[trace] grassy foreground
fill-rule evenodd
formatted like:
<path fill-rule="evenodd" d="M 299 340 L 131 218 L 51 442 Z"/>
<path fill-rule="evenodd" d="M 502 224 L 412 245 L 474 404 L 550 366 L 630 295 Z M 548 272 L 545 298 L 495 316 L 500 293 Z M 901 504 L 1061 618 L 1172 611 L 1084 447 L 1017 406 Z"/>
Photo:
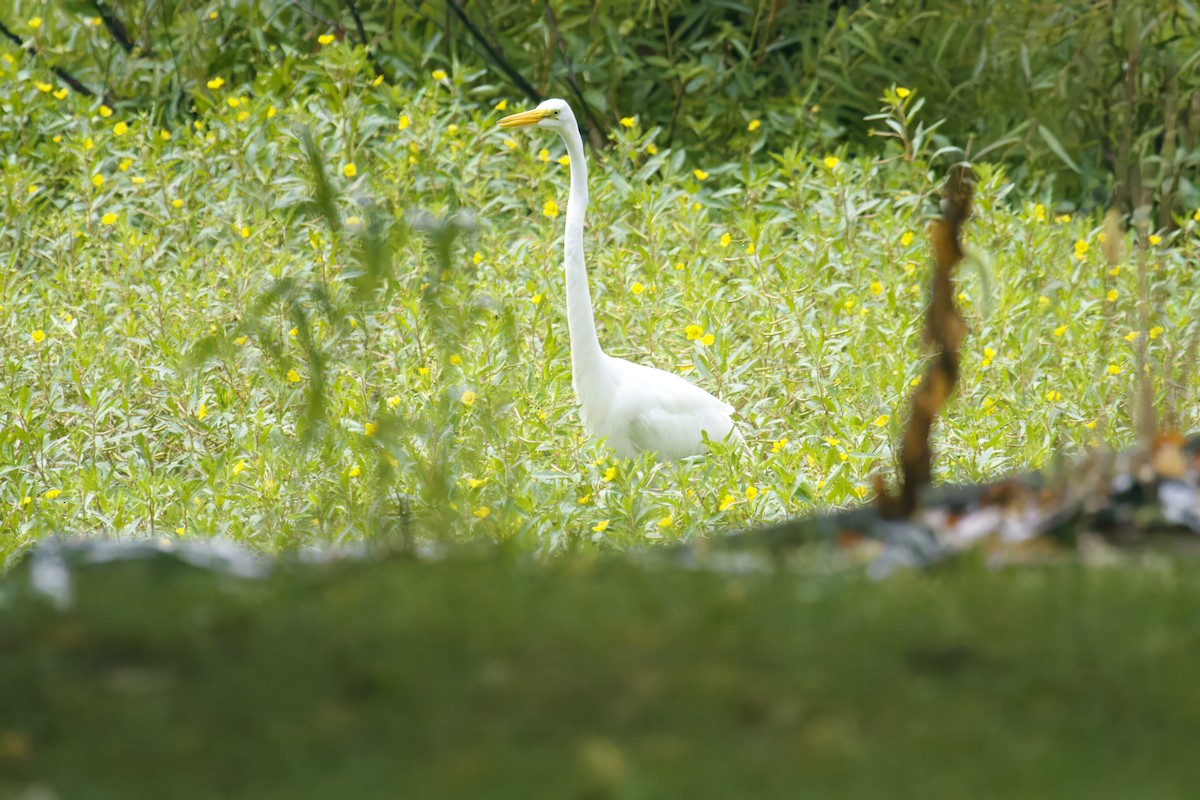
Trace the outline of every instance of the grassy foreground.
<path fill-rule="evenodd" d="M 873 584 L 856 577 L 769 575 L 738 577 L 601 560 L 563 560 L 550 567 L 489 557 L 433 564 L 396 560 L 316 570 L 285 570 L 264 582 L 243 582 L 175 564 L 127 563 L 78 570 L 75 605 L 61 614 L 23 590 L 23 572 L 10 573 L 0 600 L 0 795 L 12 797 L 39 785 L 64 798 L 301 797 L 947 797 L 1189 797 L 1200 774 L 1193 751 L 1200 729 L 1200 685 L 1193 674 L 1200 650 L 1200 567 L 1167 563 L 1108 571 L 1065 567 L 989 572 L 969 566 Z"/>

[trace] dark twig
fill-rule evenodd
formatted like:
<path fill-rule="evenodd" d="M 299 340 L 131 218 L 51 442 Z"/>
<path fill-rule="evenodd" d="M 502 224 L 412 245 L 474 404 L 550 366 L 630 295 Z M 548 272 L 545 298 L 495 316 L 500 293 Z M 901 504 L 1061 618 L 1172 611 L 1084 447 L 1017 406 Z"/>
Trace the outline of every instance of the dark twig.
<path fill-rule="evenodd" d="M 555 15 L 548 0 L 544 4 L 545 13 L 550 36 L 558 46 L 566 66 L 568 83 L 583 109 L 585 117 L 588 121 L 589 138 L 594 149 L 598 150 L 603 147 L 604 142 L 600 134 L 600 126 L 590 106 L 587 102 L 578 84 L 569 50 L 565 41 L 559 32 Z"/>
<path fill-rule="evenodd" d="M 458 0 L 448 0 L 447 7 L 454 12 L 470 33 L 483 47 L 496 66 L 532 101 L 539 102 L 545 97 L 535 88 L 506 60 L 501 52 L 485 38 L 483 34 L 470 19 L 462 8 Z"/>
<path fill-rule="evenodd" d="M 388 76 L 369 45 L 367 36 L 358 7 L 357 0 L 346 0 L 346 6 L 353 19 L 360 42 L 367 54 L 376 75 L 383 77 L 384 81 L 392 84 L 392 78 Z"/>
<path fill-rule="evenodd" d="M 115 16 L 112 12 L 108 10 L 97 0 L 93 0 L 93 5 L 108 31 L 127 53 L 131 53 L 135 46 L 123 24 Z"/>
<path fill-rule="evenodd" d="M 51 69 L 58 78 L 72 89 L 80 94 L 90 97 L 96 96 L 94 92 L 83 84 L 68 71 L 58 66 L 51 66 Z M 4 23 L 0 21 L 0 34 L 30 55 L 36 57 L 38 53 L 37 49 L 31 44 L 27 44 L 16 34 L 7 27 Z"/>
<path fill-rule="evenodd" d="M 932 222 L 930 234 L 935 264 L 930 304 L 926 322 L 925 336 L 935 352 L 923 379 L 912 395 L 910 415 L 904 431 L 901 447 L 901 481 L 898 495 L 892 495 L 879 486 L 879 501 L 882 515 L 892 518 L 907 517 L 915 511 L 921 492 L 930 485 L 932 476 L 932 454 L 929 439 L 935 417 L 953 392 L 959 376 L 960 348 L 966 332 L 966 324 L 954 301 L 953 275 L 964 257 L 960 239 L 961 227 L 970 214 L 975 176 L 969 167 L 958 166 L 951 171 L 944 193 L 942 218 Z"/>

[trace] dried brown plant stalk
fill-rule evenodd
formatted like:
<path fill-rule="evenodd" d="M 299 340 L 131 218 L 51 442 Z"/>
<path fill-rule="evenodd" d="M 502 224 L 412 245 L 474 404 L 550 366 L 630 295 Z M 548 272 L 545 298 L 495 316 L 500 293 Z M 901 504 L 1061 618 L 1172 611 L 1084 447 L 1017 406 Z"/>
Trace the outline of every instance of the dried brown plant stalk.
<path fill-rule="evenodd" d="M 932 482 L 932 453 L 930 435 L 935 417 L 953 392 L 959 377 L 961 345 L 966 333 L 966 324 L 955 304 L 953 280 L 955 271 L 964 258 L 960 240 L 961 226 L 970 215 L 976 175 L 968 166 L 958 166 L 950 172 L 943 195 L 943 216 L 931 224 L 930 233 L 935 265 L 929 309 L 926 320 L 925 337 L 934 355 L 919 385 L 912 394 L 910 414 L 904 430 L 901 446 L 901 479 L 898 494 L 889 493 L 878 480 L 880 510 L 885 517 L 895 518 L 909 516 L 916 508 L 920 492 Z"/>

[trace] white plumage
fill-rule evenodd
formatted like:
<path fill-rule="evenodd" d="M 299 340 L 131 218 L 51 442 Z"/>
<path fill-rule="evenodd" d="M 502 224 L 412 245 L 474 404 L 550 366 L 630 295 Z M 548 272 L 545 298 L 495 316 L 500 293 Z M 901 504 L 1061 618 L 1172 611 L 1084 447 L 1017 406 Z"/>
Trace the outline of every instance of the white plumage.
<path fill-rule="evenodd" d="M 711 440 L 741 439 L 731 417 L 733 407 L 677 375 L 609 356 L 599 347 L 584 260 L 583 227 L 588 200 L 586 160 L 576 120 L 566 101 L 551 98 L 535 109 L 506 117 L 499 122 L 502 127 L 534 126 L 554 131 L 564 140 L 570 161 L 570 187 L 565 224 L 565 263 L 568 327 L 570 335 L 573 380 L 585 428 L 592 436 L 603 437 L 621 458 L 637 457 L 642 452 L 653 452 L 660 461 L 705 453 L 704 434 Z"/>

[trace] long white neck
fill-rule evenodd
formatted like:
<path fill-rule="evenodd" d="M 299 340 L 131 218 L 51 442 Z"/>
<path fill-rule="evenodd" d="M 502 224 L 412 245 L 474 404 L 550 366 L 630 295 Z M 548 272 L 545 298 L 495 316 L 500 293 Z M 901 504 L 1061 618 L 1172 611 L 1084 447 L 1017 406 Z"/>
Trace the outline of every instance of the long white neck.
<path fill-rule="evenodd" d="M 588 203 L 587 170 L 582 140 L 576 128 L 572 126 L 562 134 L 570 160 L 570 185 L 565 224 L 565 267 L 567 312 L 572 358 L 573 379 L 577 388 L 581 378 L 593 372 L 603 363 L 604 355 L 597 336 L 586 272 L 583 243 L 584 219 Z"/>

